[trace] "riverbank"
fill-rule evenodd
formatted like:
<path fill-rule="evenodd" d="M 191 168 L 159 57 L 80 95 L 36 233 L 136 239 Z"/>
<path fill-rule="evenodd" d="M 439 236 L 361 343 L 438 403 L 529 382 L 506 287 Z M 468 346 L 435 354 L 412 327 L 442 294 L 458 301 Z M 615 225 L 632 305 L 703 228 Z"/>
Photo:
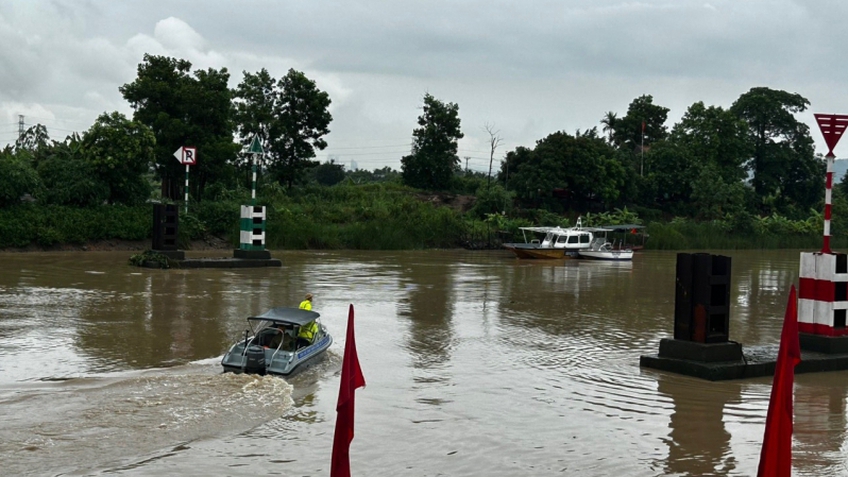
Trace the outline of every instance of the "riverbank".
<path fill-rule="evenodd" d="M 141 252 L 152 248 L 151 240 L 136 241 L 130 240 L 111 239 L 107 240 L 90 241 L 83 244 L 56 244 L 48 246 L 40 246 L 36 244 L 31 244 L 26 247 L 0 249 L 0 253 L 56 252 L 116 251 Z M 230 242 L 222 238 L 211 236 L 201 240 L 192 240 L 188 249 L 193 251 L 214 250 L 227 250 L 235 248 Z"/>

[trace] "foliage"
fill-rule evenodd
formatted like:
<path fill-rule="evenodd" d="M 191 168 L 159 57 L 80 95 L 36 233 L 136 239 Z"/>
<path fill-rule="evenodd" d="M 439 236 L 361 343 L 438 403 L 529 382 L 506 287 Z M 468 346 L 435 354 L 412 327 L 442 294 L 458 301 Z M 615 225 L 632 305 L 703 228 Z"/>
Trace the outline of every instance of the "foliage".
<path fill-rule="evenodd" d="M 408 186 L 430 190 L 448 190 L 453 174 L 459 170 L 458 146 L 456 142 L 464 137 L 460 129 L 459 106 L 454 103 L 443 103 L 428 93 L 424 97 L 423 113 L 418 119 L 419 128 L 413 130 L 412 154 L 401 158 L 402 182 Z"/>
<path fill-rule="evenodd" d="M 612 143 L 626 151 L 632 152 L 645 147 L 650 147 L 654 142 L 664 139 L 667 135 L 667 129 L 665 125 L 669 109 L 664 107 L 653 104 L 653 97 L 649 95 L 643 95 L 631 101 L 626 115 L 621 118 L 613 118 L 613 125 L 605 124 L 608 129 L 612 125 Z M 610 121 L 609 113 L 605 120 Z"/>
<path fill-rule="evenodd" d="M 306 77 L 304 73 L 292 69 L 280 80 L 275 80 L 263 69 L 256 74 L 244 73 L 244 78 L 237 88 L 236 120 L 243 145 L 248 146 L 254 135 L 260 138 L 265 152 L 263 163 L 276 178 L 290 189 L 294 183 L 302 178 L 305 170 L 317 164 L 310 160 L 315 157 L 315 149 L 323 150 L 327 145 L 323 137 L 329 133 L 328 127 L 332 119 L 329 109 L 331 102 L 328 94 L 318 89 L 315 82 Z"/>
<path fill-rule="evenodd" d="M 346 171 L 346 180 L 352 184 L 363 184 L 375 182 L 392 182 L 401 183 L 401 173 L 387 166 L 382 168 L 369 171 L 361 169 Z"/>
<path fill-rule="evenodd" d="M 170 269 L 170 261 L 168 257 L 152 250 L 147 250 L 142 253 L 132 255 L 129 259 L 129 264 L 134 266 L 151 268 L 151 265 L 155 265 L 159 268 L 164 269 Z"/>
<path fill-rule="evenodd" d="M 34 244 L 42 246 L 50 246 L 58 244 L 82 244 L 89 241 L 114 239 L 129 240 L 145 240 L 150 238 L 152 229 L 151 209 L 147 207 L 129 207 L 118 205 L 102 205 L 90 208 L 82 208 L 65 206 L 29 204 L 22 204 L 11 207 L 0 208 L 0 248 L 25 247 Z"/>
<path fill-rule="evenodd" d="M 83 159 L 78 151 L 73 151 L 65 144 L 60 144 L 55 148 L 54 153 L 41 161 L 38 167 L 38 173 L 44 186 L 43 192 L 38 195 L 38 199 L 50 204 L 83 207 L 91 207 L 101 204 L 106 201 L 109 196 L 109 186 L 99 178 L 95 170 L 95 166 Z"/>
<path fill-rule="evenodd" d="M 761 87 L 755 87 L 739 97 L 729 110 L 748 123 L 748 137 L 753 153 L 749 167 L 753 174 L 752 184 L 757 196 L 763 199 L 760 207 L 763 212 L 805 211 L 814 205 L 821 197 L 821 179 L 824 175 L 824 163 L 814 157 L 814 146 L 807 126 L 795 119 L 794 114 L 805 112 L 810 102 L 799 94 Z M 765 198 L 772 198 L 769 203 Z"/>
<path fill-rule="evenodd" d="M 156 177 L 162 180 L 164 197 L 173 200 L 181 199 L 181 188 L 184 184 L 185 166 L 174 159 L 173 153 L 181 147 L 191 146 L 196 148 L 198 157 L 197 164 L 191 168 L 191 193 L 195 200 L 202 200 L 206 186 L 219 181 L 230 183 L 234 180 L 233 171 L 227 162 L 235 156 L 239 146 L 232 141 L 233 126 L 231 115 L 231 92 L 228 86 L 229 74 L 226 68 L 199 70 L 190 75 L 191 63 L 185 60 L 145 54 L 143 61 L 138 67 L 138 77 L 132 82 L 118 88 L 134 110 L 133 120 L 148 126 L 156 138 L 154 154 Z"/>
<path fill-rule="evenodd" d="M 341 182 L 345 179 L 345 174 L 344 165 L 340 164 L 336 164 L 334 159 L 330 159 L 330 161 L 319 164 L 315 169 L 315 177 L 318 184 L 326 186 L 332 186 Z"/>
<path fill-rule="evenodd" d="M 39 124 L 37 124 L 27 129 L 16 141 L 15 146 L 15 151 L 25 151 L 33 153 L 50 146 L 50 138 L 46 126 Z"/>
<path fill-rule="evenodd" d="M 611 225 L 634 224 L 638 225 L 643 223 L 636 212 L 630 211 L 625 207 L 621 209 L 616 208 L 612 211 L 597 213 L 587 213 L 582 216 L 582 226 L 595 227 L 607 225 Z"/>
<path fill-rule="evenodd" d="M 747 123 L 732 112 L 716 106 L 707 107 L 701 102 L 697 102 L 688 108 L 680 122 L 675 125 L 671 133 L 669 140 L 686 153 L 692 167 L 703 166 L 713 167 L 724 182 L 739 182 L 746 178 L 745 163 L 751 155 L 752 149 L 747 139 Z"/>
<path fill-rule="evenodd" d="M 745 190 L 746 186 L 741 181 L 724 178 L 714 162 L 701 167 L 700 172 L 691 185 L 692 189 L 691 199 L 694 207 L 694 215 L 698 218 L 708 220 L 721 218 L 726 214 L 740 213 L 743 209 Z"/>
<path fill-rule="evenodd" d="M 14 155 L 8 147 L 5 151 L 0 151 L 0 207 L 5 207 L 19 203 L 22 196 L 26 194 L 37 195 L 39 189 L 41 185 L 38 175 L 30 163 L 26 155 Z"/>
<path fill-rule="evenodd" d="M 611 203 L 617 200 L 620 192 L 625 186 L 627 173 L 617 152 L 598 136 L 594 130 L 573 136 L 563 132 L 554 133 L 539 141 L 533 151 L 523 148 L 507 154 L 507 162 L 512 170 L 508 185 L 525 204 L 550 207 L 559 200 L 553 196 L 554 191 L 560 191 L 568 208 L 575 210 L 585 210 L 592 203 Z M 507 164 L 503 166 L 500 177 L 505 177 Z"/>
<path fill-rule="evenodd" d="M 93 126 L 83 134 L 81 156 L 90 166 L 97 179 L 108 189 L 107 201 L 111 203 L 121 203 L 131 205 L 144 203 L 150 196 L 150 186 L 145 176 L 154 160 L 155 137 L 148 127 L 138 122 L 128 120 L 122 113 L 114 112 L 100 115 Z"/>
<path fill-rule="evenodd" d="M 477 189 L 475 203 L 469 213 L 476 218 L 482 218 L 490 216 L 493 213 L 497 214 L 499 213 L 503 214 L 507 211 L 512 209 L 512 204 L 515 194 L 507 191 L 499 184 L 494 184 L 490 186 L 483 184 Z"/>

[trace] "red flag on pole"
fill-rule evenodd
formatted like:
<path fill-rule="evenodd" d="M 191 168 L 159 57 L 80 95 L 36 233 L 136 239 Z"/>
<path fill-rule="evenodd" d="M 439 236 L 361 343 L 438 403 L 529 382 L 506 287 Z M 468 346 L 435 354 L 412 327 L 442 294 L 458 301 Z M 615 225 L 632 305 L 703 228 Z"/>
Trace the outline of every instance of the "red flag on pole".
<path fill-rule="evenodd" d="M 337 417 L 334 437 L 330 477 L 350 477 L 349 447 L 354 435 L 354 398 L 356 389 L 365 386 L 365 380 L 360 368 L 356 348 L 354 336 L 354 309 L 351 303 L 349 310 L 346 339 L 342 368 L 339 395 L 337 405 Z"/>
<path fill-rule="evenodd" d="M 791 288 L 782 330 L 779 349 L 767 415 L 765 430 L 757 477 L 791 477 L 791 459 L 793 424 L 793 402 L 794 368 L 801 360 L 797 319 L 797 302 L 794 284 Z"/>

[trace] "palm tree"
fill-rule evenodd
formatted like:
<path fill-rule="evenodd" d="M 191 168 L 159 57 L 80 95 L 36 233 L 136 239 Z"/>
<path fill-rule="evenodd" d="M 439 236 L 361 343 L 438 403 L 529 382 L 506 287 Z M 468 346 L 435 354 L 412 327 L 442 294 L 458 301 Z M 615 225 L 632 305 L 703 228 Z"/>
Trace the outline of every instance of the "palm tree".
<path fill-rule="evenodd" d="M 612 144 L 616 126 L 618 118 L 616 112 L 608 111 L 605 115 L 601 122 L 603 126 L 602 131 L 607 134 L 608 140 L 610 144 Z"/>

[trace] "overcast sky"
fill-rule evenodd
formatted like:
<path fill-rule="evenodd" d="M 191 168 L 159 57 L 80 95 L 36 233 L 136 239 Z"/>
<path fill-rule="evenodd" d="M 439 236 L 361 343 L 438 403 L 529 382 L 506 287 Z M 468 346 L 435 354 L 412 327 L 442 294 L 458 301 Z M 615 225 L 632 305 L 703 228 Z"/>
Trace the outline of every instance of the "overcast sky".
<path fill-rule="evenodd" d="M 0 5 L 0 147 L 16 139 L 20 114 L 26 125 L 45 124 L 52 138 L 60 141 L 73 131 L 86 131 L 101 112 L 132 112 L 117 88 L 134 80 L 145 52 L 189 60 L 195 69 L 227 67 L 234 88 L 244 73 L 266 69 L 279 79 L 292 67 L 304 73 L 332 98 L 329 148 L 319 152 L 319 160 L 335 159 L 350 169 L 352 160 L 361 168 L 400 167 L 400 157 L 407 154 L 424 94 L 458 104 L 464 138 L 458 154 L 473 170 L 488 170 L 489 136 L 484 127 L 490 124 L 502 140 L 494 161 L 519 145 L 529 147 L 553 132 L 583 130 L 597 126 L 607 110 L 624 115 L 631 100 L 646 93 L 653 96 L 655 103 L 669 108 L 669 129 L 695 101 L 727 108 L 749 88 L 761 86 L 798 93 L 807 98 L 812 107 L 798 118 L 810 125 L 819 153 L 827 152 L 812 113 L 848 113 L 847 2 L 836 0 L 805 1 L 775 0 L 655 0 L 633 1 L 600 0 L 502 1 L 254 0 L 136 1 L 94 0 L 1 0 Z M 836 156 L 848 156 L 848 142 L 836 147 Z"/>

